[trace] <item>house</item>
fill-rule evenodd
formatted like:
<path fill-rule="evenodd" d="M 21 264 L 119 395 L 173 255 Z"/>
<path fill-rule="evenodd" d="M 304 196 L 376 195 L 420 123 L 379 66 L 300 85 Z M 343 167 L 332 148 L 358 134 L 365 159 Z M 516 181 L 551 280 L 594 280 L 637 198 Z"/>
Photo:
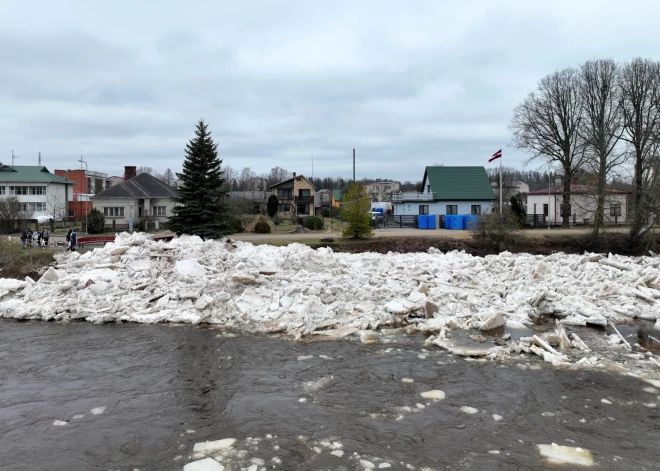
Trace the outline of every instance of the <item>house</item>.
<path fill-rule="evenodd" d="M 391 200 L 391 194 L 400 192 L 400 183 L 392 181 L 384 181 L 382 182 L 377 182 L 366 185 L 367 194 L 368 194 L 372 202 L 386 202 Z"/>
<path fill-rule="evenodd" d="M 59 176 L 73 181 L 75 184 L 73 190 L 73 198 L 68 202 L 67 213 L 68 220 L 77 220 L 83 218 L 92 209 L 91 196 L 105 189 L 107 185 L 107 174 L 101 172 L 89 171 L 81 169 L 71 169 L 65 170 L 61 169 L 57 169 L 53 172 Z"/>
<path fill-rule="evenodd" d="M 335 202 L 332 204 L 338 208 L 341 204 L 343 197 L 345 193 L 345 190 L 339 189 L 334 189 L 336 190 L 332 190 L 333 194 L 333 201 Z"/>
<path fill-rule="evenodd" d="M 487 214 L 492 211 L 492 204 L 495 197 L 486 172 L 483 166 L 469 167 L 430 166 L 425 169 L 423 180 L 423 192 L 403 192 L 392 194 L 395 215 L 418 215 Z"/>
<path fill-rule="evenodd" d="M 0 198 L 14 196 L 21 202 L 21 209 L 26 219 L 35 219 L 39 220 L 52 218 L 56 220 L 66 219 L 68 203 L 73 199 L 73 188 L 75 182 L 52 173 L 44 166 L 18 166 L 0 165 Z"/>
<path fill-rule="evenodd" d="M 527 206 L 526 211 L 528 216 L 541 215 L 548 218 L 550 224 L 561 224 L 563 220 L 561 212 L 563 197 L 563 185 L 558 184 L 547 188 L 527 193 Z M 571 184 L 570 214 L 572 223 L 587 224 L 592 224 L 596 207 L 596 197 L 594 188 L 579 184 Z M 605 202 L 604 222 L 607 224 L 622 223 L 626 222 L 632 193 L 615 190 L 608 190 Z"/>
<path fill-rule="evenodd" d="M 131 229 L 131 224 L 145 221 L 147 229 L 159 229 L 164 227 L 175 203 L 174 199 L 177 195 L 176 190 L 149 174 L 142 173 L 92 196 L 93 207 L 103 213 L 106 219 L 106 225 L 114 221 L 115 229 L 122 230 Z"/>
<path fill-rule="evenodd" d="M 511 197 L 519 194 L 523 196 L 527 194 L 530 189 L 529 185 L 521 181 L 514 181 L 512 182 L 503 182 L 504 191 L 503 198 L 503 204 L 505 205 L 510 204 L 510 199 Z M 496 181 L 491 181 L 491 186 L 495 194 L 496 202 L 499 203 L 499 179 Z"/>
<path fill-rule="evenodd" d="M 119 176 L 110 176 L 106 181 L 106 185 L 105 187 L 106 189 L 121 183 L 125 181 L 123 177 Z"/>
<path fill-rule="evenodd" d="M 307 216 L 314 215 L 314 199 L 316 190 L 313 184 L 305 177 L 301 175 L 297 176 L 294 171 L 293 178 L 274 185 L 270 187 L 271 193 L 277 196 L 279 201 L 279 211 L 282 213 L 291 213 L 300 216 Z"/>

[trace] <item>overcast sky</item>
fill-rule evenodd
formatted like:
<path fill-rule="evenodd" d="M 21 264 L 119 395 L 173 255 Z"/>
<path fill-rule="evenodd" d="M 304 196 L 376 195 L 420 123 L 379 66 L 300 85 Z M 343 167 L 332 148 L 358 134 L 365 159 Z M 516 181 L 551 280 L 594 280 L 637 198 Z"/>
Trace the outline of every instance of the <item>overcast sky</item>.
<path fill-rule="evenodd" d="M 357 176 L 420 180 L 426 165 L 485 165 L 492 152 L 504 148 L 504 165 L 522 167 L 527 156 L 512 149 L 508 127 L 513 109 L 544 75 L 591 58 L 612 58 L 624 62 L 638 55 L 658 60 L 660 36 L 657 32 L 660 1 L 420 1 L 225 1 L 115 0 L 108 2 L 34 0 L 27 2 L 3 2 L 0 36 L 0 161 L 10 164 L 12 148 L 19 157 L 16 165 L 36 165 L 39 151 L 47 168 L 78 168 L 81 154 L 92 170 L 123 176 L 123 165 L 148 165 L 160 170 L 181 168 L 183 149 L 200 117 L 209 123 L 225 164 L 262 173 L 277 165 L 308 176 L 314 156 L 314 176 L 351 176 L 353 147 L 357 151 Z"/>

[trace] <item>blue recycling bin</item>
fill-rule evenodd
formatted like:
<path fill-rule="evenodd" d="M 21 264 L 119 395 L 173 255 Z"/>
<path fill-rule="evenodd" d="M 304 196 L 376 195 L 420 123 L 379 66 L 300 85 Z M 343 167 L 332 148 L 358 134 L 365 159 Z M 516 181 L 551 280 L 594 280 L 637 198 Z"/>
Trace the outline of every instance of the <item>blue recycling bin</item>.
<path fill-rule="evenodd" d="M 418 218 L 418 229 L 427 229 L 428 227 L 428 220 L 426 215 L 419 215 Z"/>
<path fill-rule="evenodd" d="M 473 230 L 477 228 L 478 224 L 478 216 L 476 215 L 466 215 L 465 218 L 465 226 L 464 228 L 468 230 Z"/>
<path fill-rule="evenodd" d="M 427 228 L 430 229 L 436 229 L 436 216 L 434 215 L 428 215 L 427 218 Z"/>

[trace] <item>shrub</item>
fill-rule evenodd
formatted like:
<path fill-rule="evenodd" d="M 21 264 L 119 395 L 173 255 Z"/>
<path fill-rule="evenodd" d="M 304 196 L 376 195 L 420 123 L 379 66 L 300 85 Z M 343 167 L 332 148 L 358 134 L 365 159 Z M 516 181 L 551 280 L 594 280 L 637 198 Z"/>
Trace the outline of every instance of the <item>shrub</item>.
<path fill-rule="evenodd" d="M 254 229 L 256 233 L 266 234 L 267 233 L 271 233 L 271 228 L 267 221 L 261 220 L 255 224 L 255 229 Z"/>
<path fill-rule="evenodd" d="M 311 216 L 309 217 L 308 217 L 305 223 L 305 227 L 308 229 L 313 230 L 322 230 L 324 225 L 323 221 L 320 217 L 316 216 Z"/>
<path fill-rule="evenodd" d="M 279 205 L 279 201 L 276 195 L 272 194 L 274 195 L 270 195 L 267 201 L 267 211 L 268 215 L 272 218 L 273 217 L 278 213 Z"/>
<path fill-rule="evenodd" d="M 494 252 L 498 253 L 506 250 L 510 250 L 524 242 L 524 236 L 520 233 L 518 220 L 511 210 L 505 207 L 502 215 L 496 213 L 480 216 L 477 226 L 471 231 L 473 239 L 483 247 Z"/>
<path fill-rule="evenodd" d="M 97 208 L 93 208 L 87 217 L 83 219 L 83 227 L 86 227 L 89 234 L 100 234 L 104 232 L 105 228 L 105 218 L 103 214 Z"/>
<path fill-rule="evenodd" d="M 232 231 L 232 233 L 240 233 L 245 232 L 241 219 L 237 217 L 233 216 L 229 218 L 229 226 Z"/>

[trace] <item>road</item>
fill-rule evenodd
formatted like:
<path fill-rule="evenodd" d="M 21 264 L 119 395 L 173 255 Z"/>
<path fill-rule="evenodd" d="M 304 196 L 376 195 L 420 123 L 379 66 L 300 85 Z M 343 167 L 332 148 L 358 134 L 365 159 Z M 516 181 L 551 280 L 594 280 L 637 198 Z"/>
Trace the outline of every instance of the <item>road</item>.
<path fill-rule="evenodd" d="M 459 231 L 443 229 L 430 230 L 408 229 L 380 229 L 375 231 L 375 238 L 402 237 L 436 238 L 451 239 L 469 239 L 471 236 L 470 231 Z M 290 233 L 286 232 L 267 234 L 257 234 L 253 233 L 235 234 L 230 236 L 232 239 L 250 242 L 273 241 L 291 241 L 317 239 L 325 237 L 341 237 L 338 231 L 321 231 L 310 233 Z M 557 236 L 577 236 L 589 234 L 591 229 L 574 228 L 570 229 L 553 228 L 551 229 L 527 229 L 520 232 L 530 237 Z M 628 231 L 628 227 L 621 227 L 619 228 L 608 228 L 607 232 L 615 232 L 624 233 Z"/>

